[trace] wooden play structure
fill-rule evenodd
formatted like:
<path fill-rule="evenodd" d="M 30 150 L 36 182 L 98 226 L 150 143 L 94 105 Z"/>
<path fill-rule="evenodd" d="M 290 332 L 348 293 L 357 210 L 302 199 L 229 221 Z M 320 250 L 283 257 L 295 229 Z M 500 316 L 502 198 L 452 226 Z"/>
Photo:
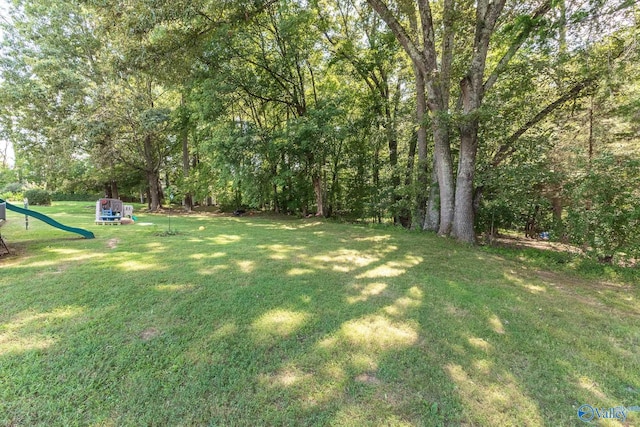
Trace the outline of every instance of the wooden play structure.
<path fill-rule="evenodd" d="M 127 217 L 130 218 L 133 216 L 133 206 L 129 205 L 124 205 L 122 201 L 118 199 L 102 198 L 96 202 L 96 214 L 95 223 L 101 225 L 117 225 L 121 224 L 123 218 Z"/>
<path fill-rule="evenodd" d="M 0 229 L 6 222 L 6 203 L 0 203 Z M 1 234 L 0 235 L 0 255 L 8 254 L 10 253 L 8 248 Z"/>

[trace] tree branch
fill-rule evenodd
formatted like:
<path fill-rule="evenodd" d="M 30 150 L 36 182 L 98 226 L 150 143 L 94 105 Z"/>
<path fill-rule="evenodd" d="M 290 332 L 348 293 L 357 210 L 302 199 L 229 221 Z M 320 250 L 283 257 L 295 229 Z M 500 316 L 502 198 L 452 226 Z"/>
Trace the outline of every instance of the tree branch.
<path fill-rule="evenodd" d="M 520 31 L 507 51 L 500 60 L 484 84 L 484 91 L 485 93 L 493 87 L 499 76 L 506 68 L 508 64 L 533 31 L 540 26 L 540 18 L 546 14 L 551 8 L 552 0 L 545 0 L 533 14 L 531 18 L 531 22 L 528 24 Z"/>
<path fill-rule="evenodd" d="M 533 117 L 506 139 L 495 154 L 491 163 L 493 167 L 496 167 L 512 154 L 515 152 L 516 148 L 514 145 L 520 137 L 532 127 L 541 121 L 552 112 L 568 101 L 578 98 L 581 92 L 596 83 L 596 77 L 589 77 L 576 84 L 568 91 L 546 107 Z"/>
<path fill-rule="evenodd" d="M 428 75 L 430 72 L 421 53 L 409 36 L 406 30 L 393 14 L 382 0 L 366 0 L 369 4 L 385 22 L 394 34 L 401 45 L 410 58 L 423 73 L 424 75 Z"/>

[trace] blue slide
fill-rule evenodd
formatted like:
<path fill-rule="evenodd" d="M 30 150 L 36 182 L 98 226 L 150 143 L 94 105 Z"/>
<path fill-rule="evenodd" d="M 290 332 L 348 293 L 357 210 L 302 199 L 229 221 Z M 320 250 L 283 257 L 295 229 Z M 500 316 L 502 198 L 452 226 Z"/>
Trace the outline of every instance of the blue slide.
<path fill-rule="evenodd" d="M 87 239 L 91 239 L 95 237 L 93 233 L 90 231 L 79 228 L 66 226 L 60 223 L 48 216 L 38 212 L 28 209 L 21 208 L 4 201 L 3 199 L 0 199 L 0 203 L 6 203 L 7 209 L 18 213 L 33 217 L 42 221 L 56 228 L 66 231 L 79 234 Z"/>

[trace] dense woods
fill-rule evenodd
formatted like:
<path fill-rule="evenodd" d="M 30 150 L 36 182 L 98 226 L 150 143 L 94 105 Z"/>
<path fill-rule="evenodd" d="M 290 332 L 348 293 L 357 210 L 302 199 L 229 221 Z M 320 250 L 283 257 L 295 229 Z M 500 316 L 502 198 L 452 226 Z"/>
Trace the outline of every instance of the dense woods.
<path fill-rule="evenodd" d="M 153 211 L 174 200 L 186 208 L 214 203 L 231 210 L 242 207 L 284 213 L 393 223 L 417 230 L 431 230 L 467 243 L 505 228 L 584 245 L 599 257 L 638 256 L 640 241 L 640 7 L 633 0 L 479 0 L 473 3 L 454 0 L 261 0 L 247 1 L 79 0 L 14 0 L 1 22 L 4 36 L 0 59 L 0 138 L 12 142 L 16 152 L 15 167 L 4 162 L 0 171 L 0 192 L 6 196 L 33 186 L 71 196 L 105 193 L 111 196 L 144 197 Z"/>

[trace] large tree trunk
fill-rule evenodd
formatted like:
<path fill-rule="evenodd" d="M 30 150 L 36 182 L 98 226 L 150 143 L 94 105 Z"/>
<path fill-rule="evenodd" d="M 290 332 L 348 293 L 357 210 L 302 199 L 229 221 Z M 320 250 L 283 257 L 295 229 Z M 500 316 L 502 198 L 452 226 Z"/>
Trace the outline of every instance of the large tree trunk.
<path fill-rule="evenodd" d="M 119 192 L 118 188 L 117 181 L 113 180 L 111 180 L 110 184 L 111 194 L 111 198 L 118 199 L 120 199 Z"/>
<path fill-rule="evenodd" d="M 455 205 L 455 211 L 452 232 L 452 234 L 457 240 L 469 243 L 475 243 L 474 216 L 473 201 L 474 189 L 473 184 L 474 180 L 477 148 L 477 121 L 473 120 L 473 122 L 461 127 L 461 142 L 457 177 L 456 182 Z"/>
<path fill-rule="evenodd" d="M 434 162 L 431 177 L 431 182 L 425 220 L 422 229 L 430 231 L 437 232 L 439 228 L 440 219 L 439 196 L 439 191 L 437 177 L 437 168 L 434 157 Z"/>
<path fill-rule="evenodd" d="M 149 207 L 151 211 L 157 211 L 161 206 L 161 197 L 162 199 L 161 191 L 159 170 L 158 172 L 153 154 L 152 139 L 151 135 L 147 135 L 144 140 L 145 170 L 150 196 Z"/>
<path fill-rule="evenodd" d="M 186 182 L 189 178 L 191 161 L 190 160 L 188 142 L 188 132 L 186 129 L 182 131 L 182 149 L 183 171 L 183 175 Z M 190 212 L 193 208 L 193 198 L 190 192 L 187 192 L 184 197 L 184 205 L 186 210 Z"/>
<path fill-rule="evenodd" d="M 104 189 L 105 197 L 108 198 L 113 198 L 112 195 L 112 190 L 111 183 L 109 182 L 105 182 L 104 185 Z"/>
<path fill-rule="evenodd" d="M 149 194 L 150 200 L 149 209 L 153 212 L 157 211 L 161 207 L 160 196 L 160 183 L 159 174 L 155 171 L 146 171 L 146 175 L 149 187 Z"/>
<path fill-rule="evenodd" d="M 434 150 L 435 162 L 437 169 L 440 209 L 440 224 L 438 230 L 439 235 L 447 235 L 451 232 L 454 215 L 455 191 L 453 176 L 453 168 L 451 156 L 448 125 L 443 117 L 440 116 L 444 112 L 436 111 L 433 118 Z"/>
<path fill-rule="evenodd" d="M 399 223 L 399 213 L 397 205 L 401 198 L 398 193 L 400 185 L 400 177 L 397 166 L 398 162 L 398 143 L 397 138 L 389 108 L 385 108 L 386 121 L 385 128 L 387 138 L 389 153 L 389 164 L 391 171 L 391 181 L 394 218 L 394 224 Z"/>
<path fill-rule="evenodd" d="M 320 173 L 313 173 L 312 179 L 317 209 L 316 216 L 325 216 L 324 202 L 322 180 Z"/>
<path fill-rule="evenodd" d="M 413 182 L 413 178 L 417 145 L 417 134 L 416 137 L 412 137 L 410 141 L 404 180 L 404 188 L 410 188 Z M 404 196 L 404 202 L 400 211 L 400 221 L 403 227 L 414 229 L 419 227 L 415 222 L 415 215 L 411 215 L 411 205 L 412 203 L 411 196 Z"/>
<path fill-rule="evenodd" d="M 506 0 L 478 0 L 476 7 L 476 28 L 472 59 L 467 74 L 460 83 L 463 114 L 460 130 L 460 149 L 458 171 L 456 183 L 455 209 L 452 234 L 459 241 L 470 243 L 475 243 L 474 217 L 474 206 L 473 202 L 474 190 L 473 186 L 477 153 L 479 120 L 477 111 L 481 107 L 485 89 L 484 82 L 484 74 L 490 38 L 504 6 Z"/>
<path fill-rule="evenodd" d="M 427 200 L 426 192 L 428 187 L 427 164 L 428 163 L 426 117 L 427 113 L 427 109 L 426 90 L 424 78 L 418 67 L 414 65 L 413 67 L 416 84 L 416 119 L 418 126 L 417 135 L 418 163 L 416 179 L 418 183 L 413 220 L 411 227 L 413 229 L 422 229 L 425 219 L 426 212 L 425 211 Z"/>

